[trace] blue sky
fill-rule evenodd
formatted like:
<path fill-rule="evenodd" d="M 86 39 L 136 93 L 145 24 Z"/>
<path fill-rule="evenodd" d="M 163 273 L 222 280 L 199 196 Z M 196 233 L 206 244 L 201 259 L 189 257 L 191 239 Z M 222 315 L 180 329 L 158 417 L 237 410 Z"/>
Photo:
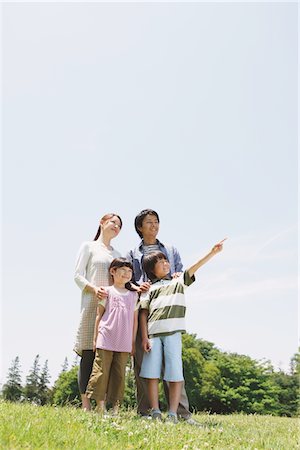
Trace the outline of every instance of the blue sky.
<path fill-rule="evenodd" d="M 47 358 L 53 383 L 66 356 L 73 362 L 73 345 L 80 309 L 80 291 L 73 281 L 75 258 L 81 242 L 93 238 L 100 216 L 113 210 L 121 215 L 125 226 L 113 245 L 123 253 L 139 243 L 133 227 L 134 216 L 143 208 L 153 208 L 159 212 L 161 220 L 160 240 L 177 245 L 185 266 L 193 263 L 223 237 L 228 236 L 224 251 L 197 273 L 197 281 L 187 293 L 187 329 L 221 349 L 271 361 L 276 368 L 288 369 L 290 359 L 297 349 L 297 3 L 292 3 L 112 3 L 47 3 L 3 4 L 3 56 L 2 247 L 2 383 L 13 358 L 19 355 L 25 378 L 36 354 L 40 354 L 42 364 Z"/>

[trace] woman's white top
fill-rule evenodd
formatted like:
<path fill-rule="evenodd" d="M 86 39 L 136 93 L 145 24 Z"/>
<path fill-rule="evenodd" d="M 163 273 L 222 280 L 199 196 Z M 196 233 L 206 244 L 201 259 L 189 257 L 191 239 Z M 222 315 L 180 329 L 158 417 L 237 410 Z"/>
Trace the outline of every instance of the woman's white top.
<path fill-rule="evenodd" d="M 109 273 L 109 267 L 113 259 L 121 256 L 121 254 L 112 248 L 107 247 L 101 242 L 97 241 L 83 242 L 78 253 L 75 271 L 75 281 L 82 291 L 80 320 L 75 342 L 74 351 L 81 356 L 83 350 L 93 350 L 93 339 L 98 300 L 95 294 L 87 292 L 85 286 L 95 287 L 108 286 L 112 284 L 112 279 Z"/>

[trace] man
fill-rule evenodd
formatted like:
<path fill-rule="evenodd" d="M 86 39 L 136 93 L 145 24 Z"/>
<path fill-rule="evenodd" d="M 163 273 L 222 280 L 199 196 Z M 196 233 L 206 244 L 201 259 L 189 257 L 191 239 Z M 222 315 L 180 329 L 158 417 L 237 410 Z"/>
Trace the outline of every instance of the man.
<path fill-rule="evenodd" d="M 182 271 L 183 267 L 179 253 L 175 247 L 163 244 L 156 238 L 159 231 L 159 216 L 153 209 L 144 209 L 135 217 L 135 229 L 142 240 L 138 246 L 127 254 L 127 258 L 133 265 L 133 279 L 132 281 L 140 285 L 142 291 L 147 291 L 150 287 L 147 276 L 142 267 L 143 257 L 155 251 L 160 251 L 164 253 L 170 264 L 170 277 L 177 277 Z M 142 341 L 140 325 L 139 323 L 136 342 L 136 348 L 134 369 L 137 388 L 137 410 L 140 415 L 145 416 L 149 414 L 150 407 L 147 390 L 147 381 L 139 376 L 143 357 Z M 192 419 L 185 387 L 183 382 L 179 405 L 177 413 L 180 418 L 193 425 L 200 425 Z M 164 382 L 164 388 L 167 400 L 169 397 L 169 392 L 168 383 Z"/>

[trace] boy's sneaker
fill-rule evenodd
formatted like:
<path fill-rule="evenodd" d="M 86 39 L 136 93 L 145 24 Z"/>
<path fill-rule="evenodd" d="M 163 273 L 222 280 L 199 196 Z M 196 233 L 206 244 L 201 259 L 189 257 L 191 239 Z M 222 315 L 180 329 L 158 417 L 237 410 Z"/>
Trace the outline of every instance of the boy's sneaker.
<path fill-rule="evenodd" d="M 155 410 L 151 412 L 151 416 L 152 420 L 155 420 L 162 421 L 162 416 L 161 411 L 157 410 Z"/>
<path fill-rule="evenodd" d="M 178 423 L 177 415 L 172 414 L 168 414 L 166 418 L 166 422 L 176 424 Z"/>

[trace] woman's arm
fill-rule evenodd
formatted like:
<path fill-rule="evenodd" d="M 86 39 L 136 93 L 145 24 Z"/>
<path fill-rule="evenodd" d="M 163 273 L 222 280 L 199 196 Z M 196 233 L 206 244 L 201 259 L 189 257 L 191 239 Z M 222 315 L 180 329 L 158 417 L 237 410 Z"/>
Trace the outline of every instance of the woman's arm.
<path fill-rule="evenodd" d="M 78 253 L 75 267 L 75 271 L 74 280 L 81 290 L 84 290 L 85 288 L 90 292 L 95 288 L 86 278 L 86 272 L 87 266 L 90 256 L 90 250 L 88 242 L 84 242 L 81 246 Z"/>
<path fill-rule="evenodd" d="M 81 247 L 78 254 L 75 269 L 75 274 L 74 279 L 76 283 L 82 291 L 88 292 L 96 296 L 100 300 L 104 299 L 108 296 L 105 288 L 96 286 L 90 283 L 86 278 L 86 270 L 88 262 L 90 257 L 90 252 L 89 245 L 86 241 Z"/>
<path fill-rule="evenodd" d="M 84 290 L 93 294 L 100 300 L 107 298 L 108 294 L 104 287 L 98 287 L 90 285 L 86 285 Z"/>

